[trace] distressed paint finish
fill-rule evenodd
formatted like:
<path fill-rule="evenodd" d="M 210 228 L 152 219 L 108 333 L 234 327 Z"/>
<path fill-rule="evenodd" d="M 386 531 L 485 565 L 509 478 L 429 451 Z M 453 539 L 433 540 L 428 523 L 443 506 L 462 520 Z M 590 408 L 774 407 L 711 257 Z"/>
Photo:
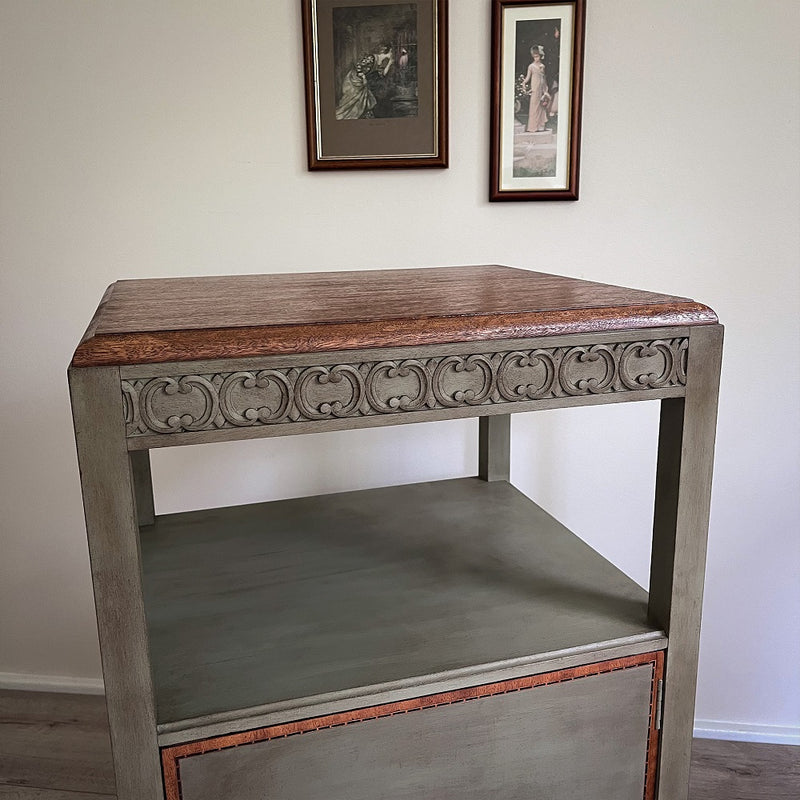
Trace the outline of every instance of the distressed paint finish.
<path fill-rule="evenodd" d="M 477 414 L 494 405 L 522 405 L 532 411 L 542 401 L 562 400 L 568 406 L 573 400 L 607 394 L 642 394 L 682 389 L 686 382 L 687 337 L 670 338 L 598 343 L 589 341 L 557 347 L 511 348 L 497 352 L 430 354 L 423 347 L 387 358 L 372 356 L 371 360 L 244 368 L 235 362 L 220 370 L 206 373 L 177 370 L 172 374 L 123 379 L 121 387 L 124 400 L 127 434 L 131 438 L 304 424 L 307 431 L 313 429 L 313 423 L 364 417 L 412 417 L 432 411 L 449 412 L 474 408 Z"/>
<path fill-rule="evenodd" d="M 138 522 L 140 526 L 152 525 L 155 520 L 155 509 L 149 451 L 144 450 L 130 452 L 131 469 Z"/>
<path fill-rule="evenodd" d="M 0 799 L 12 800 L 115 800 L 113 772 L 104 697 L 91 695 L 72 695 L 0 690 L 0 768 L 8 787 L 0 786 Z M 752 800 L 757 797 L 773 800 L 796 800 L 800 776 L 800 761 L 797 757 L 797 746 L 695 739 L 693 747 L 690 800 Z M 22 788 L 34 784 L 49 787 L 45 789 Z M 26 753 L 21 758 L 8 754 Z"/>
<path fill-rule="evenodd" d="M 237 798 L 249 800 L 272 794 L 312 800 L 323 795 L 368 800 L 379 785 L 383 797 L 409 800 L 424 795 L 481 800 L 500 794 L 505 798 L 530 798 L 532 790 L 548 797 L 583 798 L 588 781 L 600 797 L 635 800 L 653 798 L 655 762 L 651 755 L 657 745 L 653 699 L 661 673 L 662 653 L 647 654 L 428 696 L 173 746 L 162 751 L 167 800 L 223 800 L 233 789 Z M 351 764 L 357 756 L 362 770 L 332 769 L 333 764 Z M 613 727 L 614 737 L 602 735 Z"/>
<path fill-rule="evenodd" d="M 460 689 L 495 669 L 536 671 L 531 664 L 579 649 L 584 660 L 601 660 L 597 652 L 624 644 L 648 643 L 649 651 L 660 647 L 661 631 L 648 624 L 646 592 L 507 482 L 464 478 L 161 516 L 142 536 L 146 605 L 160 722 L 194 730 L 199 724 L 251 719 L 255 715 L 349 697 L 350 707 L 363 706 L 365 696 L 391 690 L 419 694 L 436 681 Z"/>
<path fill-rule="evenodd" d="M 463 691 L 473 681 L 516 680 L 537 670 L 584 667 L 592 660 L 633 656 L 666 646 L 662 747 L 647 743 L 647 796 L 653 794 L 657 761 L 660 800 L 686 800 L 722 333 L 713 310 L 692 300 L 494 266 L 403 271 L 124 281 L 110 286 L 74 356 L 70 379 L 119 797 L 123 800 L 162 800 L 158 746 L 182 746 L 187 739 L 232 735 L 297 719 L 413 700 L 423 693 Z M 408 486 L 384 490 L 347 508 L 339 530 L 370 534 L 365 553 L 388 546 L 377 561 L 392 561 L 392 548 L 376 534 L 392 531 L 392 547 L 424 534 L 417 547 L 439 567 L 435 587 L 446 591 L 454 568 L 475 579 L 494 597 L 534 621 L 502 641 L 520 643 L 541 620 L 543 637 L 514 655 L 500 645 L 465 661 L 457 620 L 480 623 L 489 638 L 505 629 L 486 609 L 465 610 L 463 599 L 431 649 L 432 663 L 388 672 L 386 658 L 354 655 L 347 645 L 357 640 L 379 648 L 407 632 L 409 597 L 436 604 L 429 582 L 392 604 L 380 626 L 361 625 L 353 639 L 330 632 L 325 654 L 338 655 L 347 680 L 337 682 L 303 658 L 296 658 L 288 680 L 308 681 L 309 693 L 263 696 L 264 662 L 246 654 L 227 686 L 218 674 L 203 691 L 192 675 L 192 658 L 231 665 L 230 651 L 205 652 L 213 625 L 231 636 L 254 631 L 220 569 L 193 587 L 188 568 L 225 517 L 250 511 L 214 510 L 171 522 L 155 518 L 148 448 L 466 417 L 479 417 L 479 475 L 466 502 L 451 503 L 442 519 L 459 521 L 456 539 L 440 552 L 422 520 L 399 519 L 396 497 L 406 516 L 422 509 Z M 509 492 L 510 413 L 650 399 L 662 401 L 649 600 L 606 590 L 618 580 L 577 548 L 554 569 L 540 571 L 568 540 L 548 526 L 547 545 L 531 552 L 530 508 L 516 499 L 482 494 Z M 201 620 L 186 619 L 164 637 L 152 631 L 187 610 L 186 599 L 152 604 L 154 580 L 170 591 L 189 589 Z M 509 530 L 524 531 L 525 547 L 515 549 L 514 568 L 498 570 L 494 551 Z M 157 722 L 154 695 L 168 684 L 179 687 L 173 707 Z M 169 565 L 171 537 L 183 526 L 197 538 Z M 557 745 L 560 714 L 535 733 L 542 748 Z M 206 560 L 215 565 L 246 543 L 248 535 L 211 545 L 223 549 Z M 605 731 L 634 713 L 621 696 L 613 714 L 602 716 Z M 307 569 L 332 558 L 315 546 L 297 561 Z M 325 499 L 305 498 L 299 505 L 273 506 L 301 516 Z M 460 716 L 469 702 L 416 712 Z M 347 725 L 325 741 L 344 741 L 362 727 Z M 143 559 L 148 592 L 147 631 L 141 583 Z M 319 603 L 326 612 L 349 597 L 337 588 L 334 601 Z M 286 532 L 292 541 L 309 532 L 308 521 Z M 477 537 L 466 532 L 488 514 L 491 519 Z M 370 683 L 369 664 L 384 672 L 384 682 Z M 588 639 L 579 624 L 600 613 Z M 427 524 L 446 530 L 431 509 L 426 507 Z M 286 583 L 283 594 L 318 585 Z M 254 778 L 241 775 L 242 791 L 250 791 Z M 384 717 L 367 724 L 393 726 L 396 720 Z M 224 756 L 210 752 L 204 764 L 217 764 Z M 597 763 L 586 766 L 587 781 L 597 773 Z M 433 619 L 421 609 L 422 630 Z M 381 492 L 390 500 L 378 514 Z M 595 792 L 613 794 L 601 781 Z M 348 619 L 365 619 L 351 608 Z M 470 702 L 500 703 L 503 697 Z"/>
<path fill-rule="evenodd" d="M 690 337 L 688 378 L 685 398 L 662 401 L 658 454 L 649 611 L 651 621 L 663 627 L 669 638 L 664 689 L 664 703 L 659 782 L 659 796 L 673 800 L 686 800 L 688 794 L 702 603 L 723 334 L 721 325 L 691 331 Z"/>
<path fill-rule="evenodd" d="M 157 752 L 154 696 L 149 661 L 149 649 L 142 594 L 138 526 L 129 458 L 126 448 L 121 399 L 118 392 L 119 370 L 114 368 L 70 369 L 69 376 L 75 434 L 81 478 L 100 644 L 118 796 L 119 800 L 160 800 L 162 793 L 160 768 Z"/>
<path fill-rule="evenodd" d="M 486 481 L 510 481 L 511 420 L 510 415 L 500 415 L 479 418 L 479 452 L 478 457 L 479 477 Z"/>

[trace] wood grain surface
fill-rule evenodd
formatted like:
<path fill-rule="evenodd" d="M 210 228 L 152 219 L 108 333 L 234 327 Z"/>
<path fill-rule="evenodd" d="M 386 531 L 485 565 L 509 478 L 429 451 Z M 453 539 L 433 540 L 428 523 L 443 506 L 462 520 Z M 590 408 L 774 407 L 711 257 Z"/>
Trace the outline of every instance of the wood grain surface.
<path fill-rule="evenodd" d="M 56 694 L 16 691 L 0 691 L 0 799 L 5 800 L 111 800 L 115 799 L 113 773 L 104 698 L 97 696 Z M 800 779 L 800 750 L 799 746 L 695 739 L 693 747 L 690 800 L 795 800 Z"/>
<path fill-rule="evenodd" d="M 89 795 L 97 799 L 114 794 L 115 788 L 105 698 L 101 696 L 85 696 L 70 694 L 0 690 L 0 797 L 4 800 L 61 800 L 65 795 L 74 800 L 82 800 Z"/>
<path fill-rule="evenodd" d="M 308 707 L 301 700 L 348 691 L 352 708 L 377 691 L 376 684 L 428 695 L 427 686 L 447 681 L 449 688 L 462 688 L 502 664 L 508 666 L 577 648 L 601 651 L 623 641 L 651 641 L 651 650 L 661 647 L 658 631 L 646 623 L 646 592 L 508 483 L 467 478 L 156 517 L 155 525 L 141 531 L 144 586 L 159 723 L 181 723 L 191 729 L 193 719 L 275 704 Z M 241 711 L 239 718 L 252 728 L 253 713 Z"/>
<path fill-rule="evenodd" d="M 800 795 L 800 746 L 700 739 L 695 739 L 693 743 L 689 800 L 796 800 Z"/>
<path fill-rule="evenodd" d="M 113 367 L 90 370 L 68 370 L 76 445 L 81 481 L 102 664 L 115 769 L 116 789 L 119 800 L 158 800 L 161 795 L 161 774 L 156 751 L 155 714 L 145 618 L 139 576 L 141 564 L 137 535 L 138 527 L 131 464 L 125 444 L 118 370 Z"/>
<path fill-rule="evenodd" d="M 108 288 L 73 358 L 73 367 L 120 365 L 398 346 L 404 346 L 716 323 L 713 310 L 689 299 L 500 266 L 489 265 L 422 269 L 158 279 L 119 281 Z"/>
<path fill-rule="evenodd" d="M 647 746 L 642 748 L 647 755 L 634 780 L 641 780 L 644 772 L 644 800 L 653 800 L 656 760 L 651 755 L 657 748 L 657 735 L 652 707 L 656 684 L 661 675 L 662 653 L 658 652 L 586 665 L 564 670 L 446 692 L 368 708 L 362 708 L 318 718 L 306 719 L 230 735 L 192 742 L 163 749 L 162 756 L 167 800 L 181 800 L 180 760 L 184 758 L 201 754 L 241 747 L 274 739 L 284 739 L 300 734 L 340 727 L 426 709 L 436 709 L 479 699 L 505 695 L 541 687 L 570 683 L 578 680 L 649 665 L 653 667 L 648 680 L 651 690 L 650 710 L 638 709 L 650 721 L 641 734 L 646 735 Z M 536 758 L 526 743 L 524 761 L 532 766 Z M 569 791 L 570 781 L 565 779 L 561 788 L 573 798 L 573 793 Z M 616 779 L 622 781 L 623 764 L 618 764 Z M 494 734 L 499 737 L 501 725 L 499 718 L 495 723 Z M 638 736 L 629 743 L 634 750 L 642 740 Z M 452 763 L 452 774 L 445 781 L 455 780 L 456 766 Z M 509 773 L 507 788 L 510 793 L 513 779 Z M 545 743 L 534 749 L 540 756 Z M 514 698 L 515 706 L 525 701 Z M 449 737 L 456 738 L 456 731 L 452 730 Z M 423 769 L 427 764 L 420 764 L 418 768 Z M 590 694 L 584 701 L 593 699 Z M 262 786 L 263 775 L 258 782 Z M 602 771 L 599 763 L 596 770 Z M 532 787 L 523 790 L 526 794 Z"/>
<path fill-rule="evenodd" d="M 658 793 L 673 800 L 687 800 L 700 638 L 701 614 L 712 479 L 723 330 L 721 325 L 698 328 L 691 334 L 688 364 L 702 364 L 702 369 L 687 369 L 686 397 L 662 401 L 660 421 L 648 616 L 669 634 L 669 653 L 666 666 Z"/>

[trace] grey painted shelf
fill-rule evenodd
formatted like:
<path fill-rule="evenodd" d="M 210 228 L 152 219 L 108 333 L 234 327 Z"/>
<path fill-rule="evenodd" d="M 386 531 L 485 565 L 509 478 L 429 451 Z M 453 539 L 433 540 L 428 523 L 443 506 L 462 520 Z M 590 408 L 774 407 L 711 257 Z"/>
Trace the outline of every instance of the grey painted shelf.
<path fill-rule="evenodd" d="M 466 478 L 162 516 L 141 531 L 144 592 L 159 726 L 162 733 L 251 716 L 258 710 L 298 708 L 345 696 L 367 698 L 373 691 L 414 686 L 412 696 L 427 690 L 475 685 L 495 678 L 503 669 L 531 675 L 578 650 L 583 664 L 625 647 L 654 650 L 667 646 L 660 630 L 647 622 L 647 593 L 507 482 Z"/>

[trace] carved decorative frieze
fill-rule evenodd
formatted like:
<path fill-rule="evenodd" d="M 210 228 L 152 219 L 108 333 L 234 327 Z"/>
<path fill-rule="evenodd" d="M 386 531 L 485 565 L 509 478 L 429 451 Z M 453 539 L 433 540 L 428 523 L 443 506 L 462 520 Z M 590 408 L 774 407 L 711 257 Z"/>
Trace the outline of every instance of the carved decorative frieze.
<path fill-rule="evenodd" d="M 510 351 L 483 354 L 438 356 L 424 359 L 404 359 L 136 379 L 121 382 L 128 437 L 393 414 L 610 393 L 633 392 L 685 386 L 688 338 Z"/>

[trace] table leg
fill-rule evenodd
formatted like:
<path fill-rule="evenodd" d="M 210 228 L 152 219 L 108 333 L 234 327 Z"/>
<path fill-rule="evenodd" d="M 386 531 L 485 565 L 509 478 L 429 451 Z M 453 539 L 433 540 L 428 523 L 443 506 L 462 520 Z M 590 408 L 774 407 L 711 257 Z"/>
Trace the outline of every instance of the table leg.
<path fill-rule="evenodd" d="M 119 370 L 115 368 L 70 369 L 69 375 L 78 458 L 82 479 L 83 497 L 116 780 L 118 800 L 162 800 L 163 793 L 156 733 L 155 707 L 152 680 L 149 664 L 147 632 L 140 575 L 140 548 L 132 476 L 126 444 Z"/>
<path fill-rule="evenodd" d="M 649 607 L 650 620 L 664 629 L 669 639 L 665 673 L 658 788 L 659 800 L 687 800 L 688 790 L 704 575 L 723 332 L 722 325 L 695 327 L 690 334 L 685 398 L 662 400 L 660 422 Z"/>
<path fill-rule="evenodd" d="M 479 477 L 486 481 L 496 481 L 501 480 L 510 481 L 510 414 L 479 417 Z"/>
<path fill-rule="evenodd" d="M 141 526 L 153 525 L 155 519 L 154 500 L 149 449 L 139 451 L 133 451 L 129 454 L 133 479 L 134 491 L 138 523 Z"/>

